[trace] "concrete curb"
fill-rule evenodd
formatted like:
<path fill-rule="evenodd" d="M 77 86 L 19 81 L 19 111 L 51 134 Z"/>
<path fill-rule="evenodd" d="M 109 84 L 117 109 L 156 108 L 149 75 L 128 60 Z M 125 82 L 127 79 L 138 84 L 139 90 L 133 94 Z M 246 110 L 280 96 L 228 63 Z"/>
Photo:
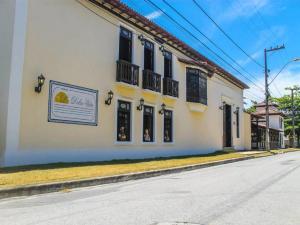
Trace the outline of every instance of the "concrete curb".
<path fill-rule="evenodd" d="M 31 185 L 14 188 L 0 189 L 0 199 L 11 198 L 9 197 L 28 196 L 42 194 L 60 191 L 66 189 L 70 189 L 84 187 L 100 185 L 121 182 L 127 181 L 147 178 L 176 173 L 215 166 L 220 165 L 241 161 L 248 160 L 256 157 L 251 156 L 240 158 L 218 161 L 201 164 L 190 165 L 186 166 L 160 170 L 155 170 L 137 173 L 133 173 L 113 176 L 107 177 L 100 177 L 84 179 L 59 182 L 43 184 L 35 185 Z"/>

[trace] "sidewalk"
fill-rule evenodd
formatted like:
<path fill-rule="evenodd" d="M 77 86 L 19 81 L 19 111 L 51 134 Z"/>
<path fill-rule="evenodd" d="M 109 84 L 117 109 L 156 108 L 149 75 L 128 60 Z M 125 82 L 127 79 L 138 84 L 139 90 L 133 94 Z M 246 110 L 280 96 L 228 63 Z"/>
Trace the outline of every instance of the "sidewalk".
<path fill-rule="evenodd" d="M 136 160 L 118 160 L 103 162 L 77 163 L 63 163 L 17 167 L 0 168 L 0 198 L 45 193 L 64 190 L 65 189 L 111 183 L 124 181 L 128 180 L 139 179 L 195 169 L 228 163 L 259 157 L 268 156 L 278 153 L 278 151 L 266 152 L 256 152 L 251 151 L 247 152 L 236 152 L 230 153 L 222 152 L 218 152 L 206 155 L 190 156 Z M 292 149 L 286 149 L 284 152 L 295 151 Z"/>

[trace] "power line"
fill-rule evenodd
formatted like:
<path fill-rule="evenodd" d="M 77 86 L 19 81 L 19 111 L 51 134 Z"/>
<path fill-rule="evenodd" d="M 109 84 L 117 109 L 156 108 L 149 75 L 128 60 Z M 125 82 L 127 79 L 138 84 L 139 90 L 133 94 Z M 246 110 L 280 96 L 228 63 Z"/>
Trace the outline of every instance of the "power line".
<path fill-rule="evenodd" d="M 250 90 L 245 90 L 245 92 L 244 93 L 249 95 L 257 99 L 259 99 L 259 101 L 264 101 L 264 98 L 255 94 L 254 93 L 249 91 Z"/>
<path fill-rule="evenodd" d="M 279 40 L 279 36 L 275 33 L 273 29 L 272 30 L 269 24 L 264 18 L 257 7 L 257 6 L 254 1 L 253 6 L 256 11 L 256 12 L 259 16 L 261 20 L 265 25 L 272 35 L 274 39 L 274 41 Z M 274 83 L 274 86 L 277 91 L 280 95 L 281 97 L 282 95 L 277 86 Z M 287 49 L 285 49 L 284 53 L 286 58 L 288 58 L 287 53 Z M 281 55 L 283 54 L 279 54 L 280 57 L 283 62 L 285 61 L 283 56 Z M 270 53 L 270 56 L 274 53 L 273 51 L 271 55 Z"/>
<path fill-rule="evenodd" d="M 257 102 L 262 101 L 264 100 L 264 98 L 260 96 L 255 93 L 252 92 L 248 89 L 246 90 L 242 93 L 249 95 L 253 96 L 251 97 L 256 99 L 259 101 Z M 221 81 L 221 82 L 215 81 L 217 80 L 210 79 L 209 81 L 220 85 L 225 86 L 231 89 L 232 87 L 228 85 L 221 80 L 222 79 L 216 78 Z M 221 83 L 222 81 L 223 83 Z"/>
<path fill-rule="evenodd" d="M 198 41 L 207 49 L 221 60 L 235 71 L 241 75 L 250 82 L 254 84 L 256 87 L 262 91 L 264 91 L 261 87 L 257 86 L 257 84 L 251 80 L 246 76 L 243 74 L 229 63 L 215 52 L 208 46 L 186 28 L 182 25 L 179 23 L 172 17 L 167 13 L 165 12 L 158 6 L 150 0 L 143 0 L 146 2 L 150 4 L 155 7 L 155 8 L 159 10 L 166 16 L 174 23 L 190 35 L 195 39 Z"/>
<path fill-rule="evenodd" d="M 273 37 L 273 39 L 274 41 L 279 40 L 279 38 L 278 36 L 270 26 L 266 20 L 264 18 L 260 12 L 254 1 L 253 3 L 253 7 L 255 11 L 255 12 L 260 18 L 260 19 L 262 22 L 267 28 Z M 273 85 L 275 89 L 279 95 L 279 96 L 283 96 L 281 92 L 276 84 L 271 82 L 270 84 L 274 84 Z M 272 92 L 270 88 L 269 90 L 270 94 L 273 96 L 275 96 Z M 240 7 L 242 7 L 242 3 L 241 5 L 240 0 L 237 0 L 238 4 L 239 2 Z M 273 55 L 275 53 L 273 50 L 269 56 L 269 57 Z M 282 61 L 284 61 L 282 56 L 283 55 L 279 54 L 281 58 Z M 250 21 L 251 21 L 254 26 L 255 24 L 251 19 L 250 17 Z M 286 51 L 284 51 L 286 58 L 287 56 Z M 255 32 L 251 27 L 250 27 L 253 32 Z M 276 77 L 275 75 L 274 80 Z M 265 43 L 267 43 L 266 41 Z M 272 43 L 274 44 L 274 42 Z"/>
<path fill-rule="evenodd" d="M 84 5 L 81 6 L 83 6 L 88 10 L 95 14 L 97 16 L 101 18 L 112 25 L 118 28 L 119 28 L 120 25 L 117 23 L 115 23 L 100 15 L 93 10 L 89 8 Z M 228 88 L 232 88 L 232 87 L 228 85 L 224 82 L 219 82 L 212 79 L 209 79 L 209 81 L 210 81 L 217 84 L 228 87 Z M 243 92 L 246 94 L 252 93 L 250 94 L 255 98 L 259 99 L 260 97 L 253 93 L 248 90 L 244 90 L 250 92 L 248 93 Z M 155 42 L 156 42 L 155 38 L 146 34 L 145 34 L 147 37 L 149 39 Z M 133 34 L 137 36 L 141 34 L 133 31 L 132 32 Z M 178 58 L 180 58 L 181 57 L 174 52 L 172 54 L 176 56 Z M 167 48 L 166 46 L 166 50 L 171 50 Z M 133 28 L 130 24 L 129 26 Z M 219 77 L 218 79 L 220 80 Z"/>
<path fill-rule="evenodd" d="M 252 104 L 257 104 L 258 101 L 246 96 L 243 96 L 244 99 L 246 99 L 250 100 Z"/>
<path fill-rule="evenodd" d="M 263 97 L 261 97 L 251 92 L 244 92 L 245 94 L 251 96 L 256 99 L 258 99 L 258 101 L 264 101 Z"/>
<path fill-rule="evenodd" d="M 195 29 L 203 36 L 214 46 L 218 49 L 226 56 L 242 69 L 245 72 L 249 75 L 253 77 L 255 76 L 251 74 L 247 71 L 234 59 L 229 55 L 219 46 L 213 41 L 202 32 L 201 31 L 200 29 L 189 20 L 181 13 L 174 7 L 171 5 L 165 0 L 163 0 L 164 3 L 174 11 L 183 19 Z"/>
<path fill-rule="evenodd" d="M 273 29 L 272 30 L 269 24 L 264 18 L 259 11 L 259 10 L 256 5 L 254 1 L 253 3 L 253 6 L 256 12 L 259 16 L 261 20 L 265 25 L 272 35 L 274 39 L 273 46 L 276 40 L 279 40 L 279 36 L 275 33 Z M 288 58 L 287 55 L 287 51 L 284 51 L 285 57 Z M 281 54 L 279 54 L 280 57 L 283 62 L 284 62 L 283 58 Z"/>
<path fill-rule="evenodd" d="M 270 45 L 267 43 L 274 45 L 275 41 L 280 39 L 279 38 L 279 37 L 274 31 L 263 17 L 254 1 L 252 5 L 255 14 L 257 14 L 259 15 L 254 18 L 260 17 L 260 19 L 265 26 L 269 32 L 268 35 L 265 35 L 266 38 L 264 38 L 263 45 L 264 46 Z M 256 25 L 258 24 L 253 22 L 255 21 L 250 17 L 249 16 L 249 20 L 245 21 L 248 23 L 248 27 L 250 28 L 252 32 L 248 32 L 250 31 L 247 29 L 248 33 L 252 35 L 256 38 L 255 33 L 260 34 L 256 32 L 262 27 Z M 240 0 L 235 1 L 239 4 L 240 8 L 243 8 L 243 6 Z M 279 57 L 280 55 L 282 61 L 284 61 L 282 54 L 279 54 Z M 272 56 L 274 52 L 272 52 L 269 55 L 270 58 Z M 288 58 L 285 50 L 284 52 L 286 57 Z M 238 10 L 237 6 L 236 8 L 235 6 L 235 10 Z M 252 23 L 253 27 L 251 26 Z M 271 43 L 270 41 L 271 39 Z M 251 21 L 251 24 L 250 23 Z"/>
<path fill-rule="evenodd" d="M 238 48 L 254 62 L 254 63 L 263 68 L 263 65 L 262 65 L 244 50 L 225 32 L 215 21 L 200 5 L 196 0 L 193 0 L 193 1 L 198 8 L 210 19 L 223 34 Z"/>
<path fill-rule="evenodd" d="M 282 96 L 282 94 L 279 89 L 275 83 L 273 83 L 273 85 L 278 93 L 279 93 L 279 96 Z"/>
<path fill-rule="evenodd" d="M 240 22 L 244 24 L 245 26 L 246 27 L 250 29 L 245 29 L 245 31 L 255 39 L 257 39 L 257 35 L 261 34 L 258 32 L 260 29 L 257 25 L 250 16 L 248 20 L 241 20 Z M 236 6 L 234 3 L 234 9 L 232 10 L 239 10 L 244 7 L 240 1 L 241 0 L 236 0 L 239 6 Z M 265 46 L 268 42 L 269 41 L 268 36 L 264 36 L 263 43 L 260 45 Z"/>

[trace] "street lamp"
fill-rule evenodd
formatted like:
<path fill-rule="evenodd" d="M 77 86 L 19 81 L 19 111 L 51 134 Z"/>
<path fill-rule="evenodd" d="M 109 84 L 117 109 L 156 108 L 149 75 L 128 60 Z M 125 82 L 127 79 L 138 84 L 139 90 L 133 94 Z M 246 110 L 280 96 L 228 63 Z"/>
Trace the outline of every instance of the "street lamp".
<path fill-rule="evenodd" d="M 293 62 L 297 62 L 300 61 L 300 58 L 294 58 L 286 63 L 269 83 L 267 81 L 267 74 L 266 77 L 266 147 L 268 151 L 269 149 L 269 109 L 268 104 L 269 106 L 268 97 L 269 97 L 268 90 L 269 85 L 276 79 L 279 75 L 289 64 Z M 294 122 L 295 124 L 294 117 L 294 112 L 293 107 L 294 109 L 293 102 L 293 91 L 297 89 L 290 89 L 292 92 L 292 106 L 293 114 L 292 118 L 293 136 L 293 147 L 295 147 L 294 139 L 295 137 L 295 128 Z M 266 54 L 265 55 L 265 61 L 266 59 Z M 267 69 L 267 67 L 264 68 Z M 264 51 L 266 52 L 266 50 Z"/>
<path fill-rule="evenodd" d="M 293 62 L 297 62 L 300 61 L 300 58 L 295 58 L 291 60 L 286 63 L 276 75 L 271 81 L 269 84 L 270 85 L 278 76 L 289 64 Z"/>

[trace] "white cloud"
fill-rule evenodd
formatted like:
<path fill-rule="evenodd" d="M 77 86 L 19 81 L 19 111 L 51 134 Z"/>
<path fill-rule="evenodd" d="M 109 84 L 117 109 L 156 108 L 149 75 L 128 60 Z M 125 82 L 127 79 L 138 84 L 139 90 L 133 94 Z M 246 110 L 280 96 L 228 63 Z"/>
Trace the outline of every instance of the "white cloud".
<path fill-rule="evenodd" d="M 159 18 L 163 13 L 160 11 L 155 11 L 147 15 L 144 16 L 148 19 L 151 20 L 153 20 Z"/>
<path fill-rule="evenodd" d="M 254 53 L 250 55 L 250 56 L 258 61 L 262 61 L 261 62 L 263 61 L 258 59 L 262 59 L 263 53 L 263 49 L 266 48 L 270 47 L 273 43 L 274 41 L 282 39 L 286 31 L 286 28 L 283 26 L 274 26 L 269 29 L 264 30 L 260 31 L 258 35 L 255 43 L 253 43 L 252 48 L 253 49 L 258 49 Z M 245 66 L 251 62 L 252 60 L 248 57 L 243 58 L 245 59 L 241 59 L 237 61 L 241 66 Z M 276 36 L 273 35 L 275 34 Z"/>
<path fill-rule="evenodd" d="M 249 56 L 251 56 L 252 57 L 250 58 L 248 57 L 244 59 L 239 60 L 237 61 L 241 66 L 245 66 L 246 65 L 252 61 L 251 58 L 253 58 L 253 59 L 257 59 L 262 56 L 263 51 L 261 50 L 259 50 L 257 51 Z"/>
<path fill-rule="evenodd" d="M 258 40 L 255 45 L 255 48 L 260 48 L 271 47 L 269 46 L 262 46 L 266 44 L 266 41 L 269 45 L 273 44 L 273 42 L 277 41 L 283 37 L 285 35 L 286 31 L 286 27 L 282 26 L 272 26 L 271 28 L 263 30 L 261 30 L 258 36 L 257 40 Z M 278 44 L 277 42 L 276 44 Z"/>
<path fill-rule="evenodd" d="M 290 68 L 280 73 L 280 74 L 274 81 L 272 85 L 271 83 L 270 89 L 272 93 L 273 93 L 275 97 L 279 97 L 281 93 L 283 95 L 285 94 L 289 94 L 289 91 L 285 90 L 286 87 L 295 86 L 293 85 L 299 84 L 300 76 L 300 70 L 294 70 L 291 66 Z M 277 74 L 278 71 L 277 71 L 273 74 Z M 278 93 L 279 91 L 280 93 L 280 94 Z M 277 88 L 278 90 L 275 89 Z"/>
<path fill-rule="evenodd" d="M 237 0 L 238 1 L 235 1 L 226 9 L 222 15 L 222 19 L 227 21 L 231 21 L 239 18 L 242 17 L 248 18 L 251 17 L 256 14 L 256 12 L 262 9 L 268 5 L 269 1 L 270 0 L 245 0 L 241 1 Z"/>
<path fill-rule="evenodd" d="M 280 74 L 274 81 L 270 86 L 270 91 L 272 96 L 277 97 L 279 97 L 286 94 L 289 94 L 289 91 L 285 90 L 286 87 L 290 87 L 299 84 L 300 76 L 300 70 L 295 63 L 292 67 L 292 65 L 287 69 L 282 71 Z M 263 91 L 258 91 L 254 84 L 250 84 L 250 89 L 245 91 L 245 96 L 253 100 L 258 101 L 263 101 L 261 100 L 265 98 Z M 264 87 L 265 83 L 263 74 L 261 74 L 261 77 L 257 79 L 256 85 L 259 85 L 260 87 Z M 272 78 L 280 71 L 277 70 L 272 73 L 269 79 L 269 83 L 272 79 Z"/>

